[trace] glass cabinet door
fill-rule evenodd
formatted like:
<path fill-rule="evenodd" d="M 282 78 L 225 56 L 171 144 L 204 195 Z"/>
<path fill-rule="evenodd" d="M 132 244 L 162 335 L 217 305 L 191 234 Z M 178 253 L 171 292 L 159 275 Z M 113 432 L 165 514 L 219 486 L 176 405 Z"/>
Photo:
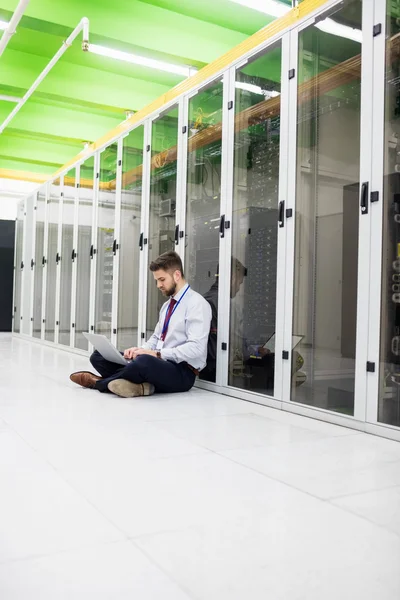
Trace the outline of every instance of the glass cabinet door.
<path fill-rule="evenodd" d="M 122 179 L 119 254 L 119 283 L 117 329 L 117 347 L 121 350 L 134 346 L 140 345 L 138 334 L 139 302 L 139 284 L 140 250 L 139 245 L 141 218 L 142 186 L 143 178 L 143 159 L 144 127 L 140 126 L 132 131 L 123 140 Z"/>
<path fill-rule="evenodd" d="M 46 259 L 47 263 L 46 282 L 45 329 L 45 341 L 55 342 L 56 312 L 56 289 L 57 269 L 59 268 L 58 237 L 59 207 L 61 190 L 59 179 L 50 184 L 50 196 L 48 201 L 47 214 L 48 237 L 47 244 Z"/>
<path fill-rule="evenodd" d="M 400 428 L 400 78 L 400 57 L 398 51 L 398 39 L 400 32 L 400 6 L 393 2 L 387 2 L 385 74 L 384 153 L 383 208 L 383 230 L 382 275 L 380 325 L 380 343 L 378 416 L 378 422 Z"/>
<path fill-rule="evenodd" d="M 75 347 L 84 350 L 88 351 L 88 343 L 82 332 L 89 332 L 89 316 L 90 284 L 91 266 L 93 253 L 92 244 L 92 234 L 94 174 L 94 155 L 85 161 L 80 167 L 80 174 L 78 208 L 78 237 L 76 253 L 77 274 L 76 287 L 75 342 Z"/>
<path fill-rule="evenodd" d="M 214 82 L 189 99 L 188 114 L 188 133 L 185 242 L 185 271 L 193 289 L 203 295 L 210 303 L 213 315 L 208 351 L 207 366 L 200 374 L 200 379 L 215 382 L 216 375 L 218 293 L 219 231 L 221 184 L 222 126 L 223 86 L 222 79 Z"/>
<path fill-rule="evenodd" d="M 355 392 L 358 266 L 360 171 L 361 64 L 362 38 L 362 0 L 344 0 L 325 20 L 321 20 L 299 32 L 298 61 L 296 199 L 294 267 L 294 292 L 292 342 L 291 398 L 293 402 L 354 416 Z"/>
<path fill-rule="evenodd" d="M 70 346 L 71 330 L 71 312 L 72 290 L 72 267 L 73 259 L 72 255 L 73 247 L 74 214 L 76 190 L 75 183 L 75 168 L 64 177 L 62 214 L 61 235 L 61 261 L 60 266 L 61 270 L 60 293 L 59 335 L 58 342 L 63 345 Z"/>
<path fill-rule="evenodd" d="M 175 250 L 175 222 L 177 178 L 177 147 L 178 125 L 178 107 L 174 107 L 157 119 L 152 123 L 151 144 L 152 157 L 151 162 L 150 187 L 148 248 L 148 265 L 164 252 Z M 157 323 L 160 309 L 165 299 L 156 287 L 153 275 L 149 270 L 148 277 L 147 306 L 146 317 L 146 339 L 152 334 Z"/>
<path fill-rule="evenodd" d="M 16 333 L 20 333 L 21 327 L 21 296 L 22 276 L 24 267 L 23 258 L 24 219 L 24 201 L 21 201 L 18 205 L 17 211 L 16 230 L 15 262 L 14 302 L 13 303 L 14 308 L 13 331 Z"/>
<path fill-rule="evenodd" d="M 272 396 L 274 395 L 275 334 L 278 254 L 277 247 L 280 140 L 281 42 L 236 71 L 235 92 L 235 121 L 231 267 L 230 302 L 229 385 Z"/>
<path fill-rule="evenodd" d="M 112 144 L 100 154 L 100 176 L 98 200 L 96 258 L 95 315 L 94 332 L 111 338 L 112 300 L 113 274 L 113 251 L 115 219 L 116 184 L 117 154 L 117 144 Z"/>
<path fill-rule="evenodd" d="M 39 191 L 37 199 L 36 220 L 35 249 L 35 255 L 34 259 L 35 265 L 34 275 L 33 308 L 33 337 L 41 339 L 42 317 L 43 276 L 45 265 L 44 232 L 45 219 L 46 197 L 46 189 L 43 188 Z"/>

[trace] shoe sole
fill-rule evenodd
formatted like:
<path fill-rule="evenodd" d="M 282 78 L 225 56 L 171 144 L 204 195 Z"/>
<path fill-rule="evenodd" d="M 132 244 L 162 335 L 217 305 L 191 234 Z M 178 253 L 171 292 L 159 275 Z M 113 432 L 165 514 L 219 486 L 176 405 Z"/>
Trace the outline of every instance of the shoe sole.
<path fill-rule="evenodd" d="M 110 382 L 107 387 L 113 393 L 121 397 L 128 398 L 135 397 L 148 396 L 154 393 L 154 387 L 150 384 L 146 383 L 140 384 L 136 384 L 127 380 L 123 379 L 117 379 Z"/>

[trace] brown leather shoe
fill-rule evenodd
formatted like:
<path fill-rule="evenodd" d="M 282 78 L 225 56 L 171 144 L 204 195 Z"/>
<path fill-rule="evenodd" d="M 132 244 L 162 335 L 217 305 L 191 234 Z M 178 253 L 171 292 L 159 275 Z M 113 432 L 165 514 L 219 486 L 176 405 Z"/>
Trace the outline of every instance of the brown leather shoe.
<path fill-rule="evenodd" d="M 76 372 L 70 375 L 70 380 L 73 382 L 86 388 L 94 388 L 95 384 L 101 377 L 97 376 L 93 373 L 84 371 Z"/>

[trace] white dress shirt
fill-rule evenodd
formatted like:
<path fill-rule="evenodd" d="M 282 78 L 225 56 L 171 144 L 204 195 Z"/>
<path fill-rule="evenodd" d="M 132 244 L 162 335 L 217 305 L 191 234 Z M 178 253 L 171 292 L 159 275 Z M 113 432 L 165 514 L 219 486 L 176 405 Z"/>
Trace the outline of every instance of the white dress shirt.
<path fill-rule="evenodd" d="M 185 362 L 200 371 L 206 366 L 208 340 L 212 315 L 210 305 L 201 295 L 185 285 L 173 298 L 178 302 L 182 298 L 181 302 L 177 305 L 170 319 L 168 328 L 163 345 L 160 350 L 162 359 L 178 363 Z M 153 334 L 142 347 L 148 349 L 155 350 L 161 345 L 161 336 L 170 299 L 161 308 L 158 322 Z"/>

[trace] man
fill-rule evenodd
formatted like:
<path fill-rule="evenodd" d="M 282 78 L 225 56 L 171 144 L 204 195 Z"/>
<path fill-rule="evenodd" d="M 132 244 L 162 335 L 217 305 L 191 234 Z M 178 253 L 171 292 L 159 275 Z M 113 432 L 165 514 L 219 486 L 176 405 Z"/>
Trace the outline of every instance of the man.
<path fill-rule="evenodd" d="M 207 364 L 201 375 L 199 379 L 212 382 L 216 382 L 216 367 L 217 345 L 218 304 L 219 282 L 219 274 L 217 271 L 216 280 L 204 297 L 210 305 L 212 312 L 212 316 L 211 325 L 208 343 Z M 242 263 L 237 259 L 232 256 L 231 263 L 231 285 L 230 296 L 232 300 L 237 294 L 243 282 L 246 270 Z"/>
<path fill-rule="evenodd" d="M 104 359 L 99 352 L 95 351 L 90 358 L 91 363 L 102 376 L 87 372 L 74 373 L 69 377 L 74 383 L 103 392 L 109 391 L 121 397 L 147 396 L 158 392 L 165 393 L 189 391 L 192 387 L 196 377 L 206 364 L 207 347 L 211 318 L 211 309 L 207 301 L 199 294 L 191 289 L 184 277 L 181 259 L 175 252 L 167 252 L 151 263 L 150 268 L 158 288 L 169 300 L 161 307 L 158 324 L 152 336 L 141 348 L 133 347 L 124 351 L 123 356 L 131 361 L 125 367 Z"/>
<path fill-rule="evenodd" d="M 261 387 L 274 389 L 274 368 L 275 354 L 261 345 L 257 349 L 259 358 L 253 358 L 248 350 L 242 323 L 243 314 L 235 306 L 231 304 L 234 327 L 231 331 L 231 346 L 237 350 L 242 357 L 240 361 L 232 361 L 231 366 L 233 375 L 238 370 L 238 377 L 242 376 L 244 367 L 251 371 L 252 376 L 262 372 L 260 379 L 264 382 Z M 210 304 L 212 311 L 212 320 L 208 344 L 207 365 L 199 376 L 202 381 L 216 382 L 217 331 L 218 327 L 218 310 L 219 276 L 217 271 L 216 280 L 204 297 Z M 231 280 L 230 297 L 232 301 L 237 295 L 247 273 L 246 267 L 236 258 L 231 257 Z M 306 376 L 300 370 L 304 363 L 303 357 L 294 350 L 292 366 L 293 385 L 299 386 L 306 380 Z"/>

